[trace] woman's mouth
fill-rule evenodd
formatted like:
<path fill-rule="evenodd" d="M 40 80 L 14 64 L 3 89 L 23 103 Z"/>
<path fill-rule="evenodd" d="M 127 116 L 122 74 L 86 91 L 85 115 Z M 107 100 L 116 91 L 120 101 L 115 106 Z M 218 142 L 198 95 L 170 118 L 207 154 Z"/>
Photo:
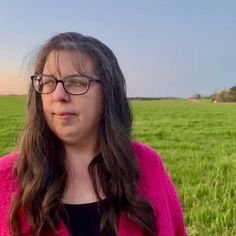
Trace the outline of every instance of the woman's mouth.
<path fill-rule="evenodd" d="M 60 119 L 65 120 L 67 120 L 75 116 L 76 114 L 72 112 L 57 112 L 52 114 L 54 115 Z"/>

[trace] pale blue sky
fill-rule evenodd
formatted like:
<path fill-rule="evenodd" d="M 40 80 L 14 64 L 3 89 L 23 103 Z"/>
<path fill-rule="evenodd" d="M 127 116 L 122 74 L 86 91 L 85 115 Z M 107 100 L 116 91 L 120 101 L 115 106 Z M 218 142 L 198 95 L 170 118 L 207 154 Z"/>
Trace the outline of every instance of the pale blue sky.
<path fill-rule="evenodd" d="M 114 1 L 47 0 L 34 1 L 30 0 L 13 0 L 0 2 L 0 93 L 7 92 L 3 88 L 3 83 L 12 87 L 10 93 L 19 91 L 18 83 L 24 83 L 28 78 L 18 78 L 21 70 L 24 57 L 31 51 L 39 46 L 54 34 L 66 31 L 74 31 L 93 36 L 107 44 L 116 54 L 126 78 L 129 96 L 150 96 L 154 97 L 169 96 L 187 97 L 197 93 L 205 95 L 211 94 L 216 90 L 226 89 L 236 84 L 236 1 L 230 0 L 195 0 L 162 0 L 128 1 L 122 0 Z"/>

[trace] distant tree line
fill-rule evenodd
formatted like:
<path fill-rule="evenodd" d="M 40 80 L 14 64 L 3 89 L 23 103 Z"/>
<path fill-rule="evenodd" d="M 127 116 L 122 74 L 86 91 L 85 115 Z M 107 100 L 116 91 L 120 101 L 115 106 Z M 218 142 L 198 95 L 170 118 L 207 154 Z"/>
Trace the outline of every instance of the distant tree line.
<path fill-rule="evenodd" d="M 201 94 L 197 93 L 193 94 L 189 99 L 198 100 L 203 98 L 204 99 L 210 99 L 214 102 L 236 102 L 236 86 L 234 86 L 227 90 L 223 90 L 215 93 L 211 95 L 203 96 Z M 129 97 L 129 100 L 162 100 L 181 99 L 180 97 Z"/>
<path fill-rule="evenodd" d="M 177 97 L 130 97 L 127 99 L 132 100 L 160 100 L 175 99 L 181 99 Z"/>
<path fill-rule="evenodd" d="M 215 93 L 212 95 L 211 96 L 212 101 L 221 102 L 236 102 L 236 86 L 231 87 L 229 90 L 223 90 L 219 92 Z"/>

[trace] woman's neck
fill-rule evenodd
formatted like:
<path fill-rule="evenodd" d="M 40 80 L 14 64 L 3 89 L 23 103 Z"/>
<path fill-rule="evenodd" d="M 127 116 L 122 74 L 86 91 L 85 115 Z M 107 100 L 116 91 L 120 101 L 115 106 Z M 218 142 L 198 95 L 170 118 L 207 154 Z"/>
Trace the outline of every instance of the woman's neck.
<path fill-rule="evenodd" d="M 99 152 L 99 149 L 97 143 L 96 143 L 91 142 L 87 144 L 86 143 L 72 144 L 64 144 L 65 149 L 66 167 L 70 169 L 67 169 L 74 172 L 77 172 L 77 170 L 86 169 L 87 169 L 90 163 L 93 159 Z"/>
<path fill-rule="evenodd" d="M 77 204 L 97 201 L 98 199 L 95 192 L 93 185 L 92 179 L 89 173 L 88 167 L 91 162 L 95 156 L 99 153 L 98 148 L 95 147 L 91 148 L 80 148 L 72 146 L 65 145 L 66 157 L 67 181 L 67 185 L 66 190 L 63 197 L 63 203 L 75 203 Z M 103 196 L 102 191 L 98 190 Z"/>

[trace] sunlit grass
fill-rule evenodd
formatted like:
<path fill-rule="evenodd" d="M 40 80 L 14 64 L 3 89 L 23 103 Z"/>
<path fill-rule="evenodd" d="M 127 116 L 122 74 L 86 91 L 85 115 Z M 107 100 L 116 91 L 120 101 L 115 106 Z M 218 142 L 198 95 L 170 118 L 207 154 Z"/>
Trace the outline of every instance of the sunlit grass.
<path fill-rule="evenodd" d="M 185 220 L 188 230 L 189 235 L 236 235 L 236 205 L 235 203 L 236 195 L 236 124 L 235 120 L 236 114 L 236 104 L 211 103 L 210 101 L 205 101 L 195 102 L 188 100 L 169 101 L 133 101 L 132 104 L 134 115 L 134 129 L 133 134 L 134 138 L 141 140 L 156 148 L 161 155 L 177 187 L 183 206 L 185 214 Z"/>
<path fill-rule="evenodd" d="M 160 153 L 171 176 L 175 183 L 183 205 L 188 233 L 189 235 L 214 236 L 231 236 L 236 235 L 236 206 L 235 202 L 236 196 L 236 124 L 235 120 L 236 116 L 236 104 L 212 103 L 206 100 L 197 102 L 186 100 L 165 100 L 163 101 L 131 101 L 134 116 L 133 135 L 134 139 L 143 141 L 156 149 Z M 24 125 L 25 116 L 26 98 L 22 96 L 0 96 L 0 156 L 15 149 L 18 136 Z"/>
<path fill-rule="evenodd" d="M 24 96 L 0 96 L 0 155 L 6 154 L 8 152 L 13 151 L 17 149 L 17 144 L 19 136 L 24 126 L 25 117 L 26 111 L 26 97 Z"/>

